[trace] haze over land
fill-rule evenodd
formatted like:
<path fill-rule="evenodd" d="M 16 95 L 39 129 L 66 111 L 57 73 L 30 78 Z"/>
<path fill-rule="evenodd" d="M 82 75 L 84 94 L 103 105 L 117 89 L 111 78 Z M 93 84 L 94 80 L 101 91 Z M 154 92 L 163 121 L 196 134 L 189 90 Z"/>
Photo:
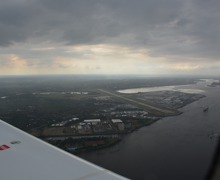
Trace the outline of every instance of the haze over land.
<path fill-rule="evenodd" d="M 172 74 L 174 75 L 179 74 L 196 75 L 200 74 L 215 75 L 220 73 L 220 63 L 219 59 L 220 43 L 220 11 L 219 13 L 220 3 L 218 0 L 207 1 L 177 0 L 139 0 L 135 1 L 131 0 L 110 0 L 106 1 L 98 0 L 87 1 L 75 0 L 0 0 L 0 75 L 47 74 L 144 74 L 149 75 Z"/>

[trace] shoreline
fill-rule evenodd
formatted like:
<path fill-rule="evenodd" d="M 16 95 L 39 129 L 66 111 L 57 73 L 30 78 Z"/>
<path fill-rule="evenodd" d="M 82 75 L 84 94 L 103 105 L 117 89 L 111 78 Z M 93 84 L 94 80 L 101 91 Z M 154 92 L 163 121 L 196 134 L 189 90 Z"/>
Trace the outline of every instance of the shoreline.
<path fill-rule="evenodd" d="M 149 126 L 160 120 L 165 117 L 178 116 L 182 114 L 183 113 L 180 109 L 186 106 L 203 98 L 207 96 L 203 95 L 200 95 L 202 96 L 198 96 L 195 100 L 191 101 L 187 101 L 181 106 L 177 109 L 175 114 L 167 114 L 164 116 L 158 117 L 155 119 L 150 119 L 143 121 L 132 128 L 132 129 L 121 132 L 111 133 L 99 133 L 101 134 L 94 133 L 96 134 L 66 135 L 53 136 L 45 137 L 46 136 L 40 137 L 44 140 L 69 152 L 73 154 L 79 154 L 85 152 L 94 151 L 110 147 L 115 145 L 121 141 L 123 140 L 124 136 L 133 132 L 143 127 Z M 91 141 L 91 139 L 93 140 L 93 144 L 85 145 L 84 141 Z M 71 138 L 72 142 L 69 144 L 64 142 Z M 71 143 L 72 145 L 68 148 L 72 148 L 72 150 L 68 150 L 67 146 L 66 148 L 66 143 L 69 147 Z M 58 144 L 61 143 L 58 141 L 63 141 L 62 145 Z M 79 141 L 78 145 L 75 141 Z"/>
<path fill-rule="evenodd" d="M 92 132 L 84 134 L 70 132 L 65 134 L 65 133 L 58 134 L 56 133 L 53 135 L 43 135 L 42 132 L 37 136 L 40 138 L 71 153 L 80 153 L 89 151 L 93 151 L 113 146 L 119 142 L 124 139 L 123 135 L 125 136 L 143 127 L 149 126 L 165 117 L 178 116 L 184 113 L 180 109 L 184 107 L 205 97 L 206 95 L 193 93 L 194 94 L 179 92 L 174 92 L 170 93 L 169 91 L 160 91 L 158 96 L 158 92 L 146 93 L 137 93 L 137 95 L 133 97 L 129 96 L 121 96 L 113 92 L 100 89 L 97 91 L 101 91 L 102 94 L 106 94 L 122 101 L 124 101 L 128 104 L 132 102 L 137 105 L 146 105 L 149 103 L 148 107 L 154 107 L 161 110 L 169 110 L 174 113 L 163 113 L 159 112 L 154 109 L 150 112 L 148 118 L 144 119 L 126 120 L 127 118 L 122 119 L 124 124 L 129 123 L 134 123 L 129 129 L 125 129 L 121 131 L 115 129 L 110 132 L 107 131 L 102 133 Z M 161 104 L 158 100 L 154 102 L 144 101 L 145 96 L 152 96 L 154 99 L 154 96 L 161 98 L 175 98 L 170 100 L 171 105 L 166 107 L 164 103 L 163 99 Z M 62 146 L 60 145 L 61 141 L 65 141 L 69 139 L 75 140 L 79 144 L 72 142 L 69 144 L 63 142 Z M 93 138 L 93 145 L 92 143 L 85 145 L 85 140 L 91 141 Z M 66 144 L 72 147 L 65 148 Z M 140 101 L 140 97 L 144 98 Z M 149 108 L 145 108 L 146 111 Z M 62 127 L 65 129 L 66 127 Z M 71 150 L 67 149 L 70 148 Z"/>
<path fill-rule="evenodd" d="M 142 126 L 137 127 L 128 132 L 124 133 L 120 133 L 122 134 L 126 135 L 125 136 L 144 127 L 150 126 L 151 125 L 162 119 L 166 117 L 178 116 L 184 113 L 184 112 L 178 110 L 192 103 L 200 100 L 201 99 L 207 97 L 205 96 L 204 96 L 202 97 L 197 100 L 190 103 L 186 104 L 181 107 L 177 109 L 179 113 L 180 114 L 173 115 L 169 115 L 162 117 L 161 117 L 156 120 L 154 120 L 150 122 L 149 123 Z M 120 140 L 112 144 L 107 145 L 103 147 L 99 147 L 94 149 L 90 149 L 82 151 L 76 152 L 69 152 L 73 154 L 78 154 L 88 152 L 99 150 L 114 146 L 115 145 L 124 140 L 122 139 L 124 138 L 123 136 Z"/>

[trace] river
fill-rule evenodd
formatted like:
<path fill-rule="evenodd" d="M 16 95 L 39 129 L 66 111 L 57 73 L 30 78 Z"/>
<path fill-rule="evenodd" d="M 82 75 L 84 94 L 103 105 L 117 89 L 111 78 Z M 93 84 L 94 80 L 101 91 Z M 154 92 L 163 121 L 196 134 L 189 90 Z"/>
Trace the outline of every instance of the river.
<path fill-rule="evenodd" d="M 210 138 L 210 134 L 216 133 L 220 133 L 220 87 L 208 87 L 206 82 L 200 82 L 196 84 L 181 86 L 181 89 L 190 89 L 203 90 L 199 92 L 207 96 L 180 109 L 184 113 L 178 116 L 168 117 L 164 118 L 149 126 L 141 128 L 134 132 L 125 136 L 121 142 L 109 148 L 81 154 L 79 156 L 85 159 L 101 166 L 129 178 L 135 180 L 203 180 L 210 166 L 216 146 L 217 146 L 218 139 L 214 138 Z M 203 112 L 203 106 L 209 106 L 209 110 L 207 112 Z"/>

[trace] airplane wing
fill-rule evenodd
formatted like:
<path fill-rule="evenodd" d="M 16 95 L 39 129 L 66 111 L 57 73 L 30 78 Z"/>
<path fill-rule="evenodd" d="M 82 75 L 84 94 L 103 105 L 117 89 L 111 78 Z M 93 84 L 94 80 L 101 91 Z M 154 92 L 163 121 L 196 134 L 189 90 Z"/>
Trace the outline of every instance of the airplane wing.
<path fill-rule="evenodd" d="M 0 179 L 3 180 L 59 180 L 105 180 L 124 180 L 128 179 L 123 177 L 105 169 L 97 166 L 80 158 L 68 153 L 49 144 L 18 129 L 0 120 Z"/>

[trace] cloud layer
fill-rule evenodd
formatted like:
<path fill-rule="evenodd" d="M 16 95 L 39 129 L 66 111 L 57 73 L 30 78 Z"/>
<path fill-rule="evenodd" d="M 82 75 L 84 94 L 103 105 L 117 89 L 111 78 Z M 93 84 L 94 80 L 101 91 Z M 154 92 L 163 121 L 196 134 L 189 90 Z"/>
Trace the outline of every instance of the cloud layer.
<path fill-rule="evenodd" d="M 1 68 L 5 68 L 14 55 L 25 61 L 25 66 L 37 69 L 40 67 L 47 68 L 57 66 L 62 60 L 66 66 L 80 64 L 84 68 L 83 72 L 94 73 L 104 72 L 105 68 L 101 71 L 105 63 L 116 63 L 114 59 L 127 59 L 123 61 L 125 66 L 129 66 L 128 71 L 138 64 L 143 66 L 147 69 L 152 68 L 159 72 L 163 66 L 163 73 L 170 71 L 170 65 L 174 69 L 182 64 L 182 71 L 188 73 L 188 70 L 197 73 L 203 71 L 209 72 L 211 67 L 210 62 L 216 67 L 219 67 L 220 37 L 220 2 L 216 0 L 204 1 L 206 0 L 142 0 L 107 0 L 109 1 L 97 0 L 85 1 L 77 0 L 0 0 L 0 60 Z M 126 50 L 130 56 L 119 54 L 116 48 Z M 220 72 L 218 68 L 215 68 L 214 74 Z M 131 71 L 135 73 L 140 72 L 139 69 Z M 76 73 L 71 69 L 69 73 Z M 134 56 L 134 52 L 140 56 Z M 100 63 L 100 57 L 104 60 Z M 146 72 L 142 67 L 142 73 Z M 59 66 L 65 68 L 65 65 Z"/>

